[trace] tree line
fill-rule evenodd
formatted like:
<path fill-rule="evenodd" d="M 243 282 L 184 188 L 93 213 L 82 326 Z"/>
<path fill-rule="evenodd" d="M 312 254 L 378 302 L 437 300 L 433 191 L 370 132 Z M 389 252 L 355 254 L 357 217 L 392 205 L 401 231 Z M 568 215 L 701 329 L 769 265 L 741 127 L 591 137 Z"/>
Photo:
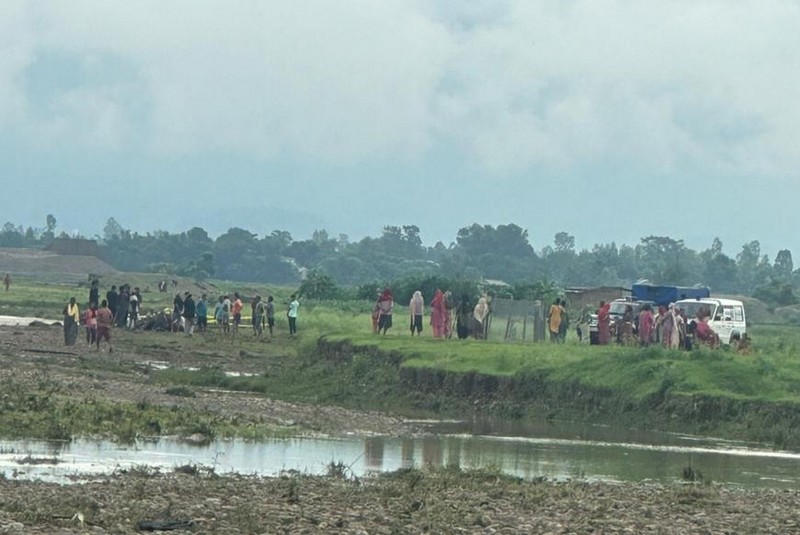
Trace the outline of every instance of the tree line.
<path fill-rule="evenodd" d="M 520 288 L 595 286 L 628 286 L 644 278 L 655 284 L 707 285 L 715 292 L 756 296 L 774 305 L 797 304 L 796 290 L 800 281 L 800 269 L 795 271 L 790 250 L 781 249 L 773 260 L 761 252 L 759 241 L 746 242 L 734 257 L 724 253 L 722 242 L 716 237 L 706 250 L 697 251 L 687 247 L 681 239 L 665 236 L 645 236 L 635 245 L 603 243 L 577 251 L 574 237 L 566 232 L 556 233 L 551 244 L 534 251 L 527 230 L 513 224 L 493 226 L 476 223 L 459 229 L 452 243 L 424 246 L 417 225 L 383 226 L 379 236 L 350 241 L 346 235 L 331 236 L 326 230 L 317 230 L 309 239 L 295 240 L 288 231 L 276 230 L 262 237 L 243 228 L 232 228 L 214 239 L 200 226 L 178 233 L 159 231 L 140 233 L 123 228 L 114 218 L 109 218 L 101 235 L 92 237 L 102 245 L 105 260 L 119 270 L 155 272 L 187 276 L 200 280 L 211 277 L 231 280 L 288 284 L 309 280 L 319 288 L 338 286 L 374 288 L 390 281 L 444 278 L 451 281 L 501 280 Z M 0 232 L 0 247 L 45 247 L 56 238 L 78 238 L 56 231 L 56 218 L 48 214 L 45 226 L 39 229 L 6 223 Z"/>

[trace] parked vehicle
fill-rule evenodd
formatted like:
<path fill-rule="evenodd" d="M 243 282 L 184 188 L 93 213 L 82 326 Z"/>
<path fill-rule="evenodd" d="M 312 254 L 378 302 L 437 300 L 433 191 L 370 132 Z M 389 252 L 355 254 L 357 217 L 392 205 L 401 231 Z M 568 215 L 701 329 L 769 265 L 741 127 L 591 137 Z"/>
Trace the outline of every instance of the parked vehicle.
<path fill-rule="evenodd" d="M 628 306 L 631 307 L 633 315 L 633 335 L 638 334 L 638 317 L 641 310 L 645 304 L 649 304 L 655 309 L 655 304 L 651 301 L 626 298 L 621 298 L 610 302 L 609 312 L 610 322 L 610 329 L 612 341 L 617 338 L 618 324 L 622 319 Z M 599 342 L 597 314 L 591 314 L 590 318 L 589 329 L 590 344 L 598 344 Z"/>
<path fill-rule="evenodd" d="M 708 325 L 719 337 L 721 344 L 729 345 L 743 339 L 746 334 L 746 318 L 744 305 L 742 301 L 731 299 L 706 297 L 708 298 L 686 299 L 675 302 L 681 309 L 686 318 L 687 324 L 687 331 L 693 331 L 693 323 L 696 325 L 698 314 L 701 308 L 706 308 L 709 319 Z"/>

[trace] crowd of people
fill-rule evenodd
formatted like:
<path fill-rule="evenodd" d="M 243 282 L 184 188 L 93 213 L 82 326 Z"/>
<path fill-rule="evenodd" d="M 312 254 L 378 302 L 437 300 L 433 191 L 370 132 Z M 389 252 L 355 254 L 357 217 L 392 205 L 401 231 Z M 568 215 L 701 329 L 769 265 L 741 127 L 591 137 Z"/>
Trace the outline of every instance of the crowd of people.
<path fill-rule="evenodd" d="M 207 293 L 203 293 L 197 301 L 189 291 L 175 293 L 172 307 L 142 316 L 143 299 L 141 289 L 125 284 L 111 287 L 101 300 L 98 280 L 93 280 L 89 288 L 88 305 L 82 313 L 75 297 L 71 298 L 63 309 L 65 345 L 74 345 L 83 326 L 87 343 L 99 349 L 104 340 L 112 352 L 111 328 L 119 328 L 182 332 L 189 336 L 208 329 L 209 311 L 221 334 L 239 334 L 245 305 L 239 292 L 219 295 L 211 312 Z M 655 343 L 674 349 L 686 347 L 694 341 L 713 347 L 719 345 L 719 338 L 709 325 L 710 310 L 702 308 L 690 322 L 678 305 L 674 304 L 654 310 L 649 304 L 644 304 L 635 316 L 633 306 L 627 306 L 623 315 L 612 322 L 609 303 L 601 301 L 597 312 L 597 344 L 609 344 L 613 339 L 622 344 L 648 346 Z M 451 292 L 436 289 L 427 308 L 422 291 L 415 291 L 408 304 L 410 336 L 421 336 L 424 330 L 424 317 L 427 309 L 433 338 L 486 339 L 492 306 L 487 296 L 481 296 L 473 307 L 469 295 L 456 300 Z M 251 328 L 254 336 L 274 336 L 276 309 L 275 299 L 271 294 L 265 299 L 257 294 L 249 299 Z M 394 298 L 391 289 L 387 287 L 378 293 L 372 312 L 373 333 L 385 335 L 393 326 Z M 551 304 L 546 319 L 550 342 L 564 343 L 570 323 L 566 301 L 559 298 Z M 294 293 L 285 303 L 289 335 L 296 336 L 300 301 Z M 579 339 L 583 338 L 586 321 L 581 315 L 577 329 Z M 160 292 L 167 283 L 159 283 Z"/>
<path fill-rule="evenodd" d="M 105 298 L 101 299 L 98 280 L 93 280 L 90 285 L 87 305 L 82 313 L 75 297 L 71 297 L 62 312 L 65 344 L 69 346 L 76 344 L 81 326 L 85 332 L 86 342 L 100 350 L 101 342 L 106 341 L 110 353 L 114 350 L 111 344 L 111 327 L 130 329 L 182 332 L 191 337 L 196 332 L 206 332 L 208 328 L 209 310 L 208 294 L 203 293 L 197 301 L 190 291 L 176 292 L 171 309 L 155 310 L 145 316 L 141 314 L 143 302 L 140 288 L 124 284 L 118 288 L 115 284 L 105 293 Z M 212 316 L 221 334 L 238 334 L 242 321 L 242 313 L 245 306 L 239 293 L 235 291 L 232 296 L 225 294 L 218 296 Z M 275 300 L 271 294 L 264 301 L 260 295 L 250 298 L 251 325 L 254 336 L 259 337 L 267 332 L 270 337 L 274 336 L 275 320 Z M 300 301 L 294 293 L 286 304 L 286 310 L 290 336 L 297 335 L 297 324 Z M 160 292 L 165 284 L 159 283 Z"/>
<path fill-rule="evenodd" d="M 429 324 L 434 338 L 452 338 L 454 334 L 461 340 L 471 336 L 477 339 L 486 338 L 490 309 L 487 297 L 482 296 L 474 307 L 470 303 L 469 295 L 456 300 L 451 293 L 436 289 L 429 305 Z M 372 325 L 374 333 L 384 335 L 393 325 L 393 313 L 395 305 L 393 294 L 389 287 L 378 293 L 372 312 Z M 413 293 L 408 305 L 410 336 L 421 336 L 424 329 L 425 301 L 422 291 L 418 290 Z"/>
<path fill-rule="evenodd" d="M 710 310 L 702 306 L 697 312 L 695 318 L 687 318 L 679 304 L 671 303 L 667 306 L 660 306 L 654 311 L 650 304 L 644 304 L 636 317 L 632 305 L 627 305 L 621 318 L 614 323 L 614 334 L 617 342 L 626 345 L 639 345 L 645 347 L 654 344 L 659 344 L 670 349 L 691 348 L 692 341 L 711 347 L 719 347 L 720 340 L 709 324 Z M 610 304 L 601 300 L 597 315 L 598 343 L 602 345 L 610 343 L 612 339 Z"/>

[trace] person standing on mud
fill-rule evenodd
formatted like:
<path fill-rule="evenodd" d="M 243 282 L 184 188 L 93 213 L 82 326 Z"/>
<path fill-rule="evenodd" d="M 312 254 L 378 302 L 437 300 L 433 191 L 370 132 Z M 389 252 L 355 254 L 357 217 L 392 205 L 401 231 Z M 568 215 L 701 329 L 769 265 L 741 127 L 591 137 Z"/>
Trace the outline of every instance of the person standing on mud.
<path fill-rule="evenodd" d="M 136 327 L 136 323 L 138 319 L 140 307 L 141 305 L 136 291 L 131 293 L 129 300 L 129 309 L 128 328 L 133 331 Z"/>
<path fill-rule="evenodd" d="M 106 301 L 109 309 L 112 313 L 112 316 L 116 314 L 118 302 L 118 294 L 116 285 L 112 285 L 111 289 L 106 293 Z"/>
<path fill-rule="evenodd" d="M 68 303 L 63 310 L 64 321 L 63 325 L 65 341 L 65 345 L 70 346 L 75 344 L 78 334 L 78 329 L 80 318 L 80 312 L 75 297 L 71 297 Z"/>
<path fill-rule="evenodd" d="M 234 292 L 234 299 L 231 306 L 231 311 L 233 319 L 233 332 L 238 334 L 238 328 L 241 323 L 241 312 L 243 308 L 243 304 L 241 300 L 240 296 L 238 292 Z"/>
<path fill-rule="evenodd" d="M 173 302 L 173 308 L 171 317 L 173 328 L 172 327 L 173 332 L 178 332 L 182 326 L 182 319 L 183 309 L 184 303 L 179 292 L 175 294 Z"/>
<path fill-rule="evenodd" d="M 230 312 L 232 307 L 232 303 L 228 295 L 224 295 L 222 302 L 222 322 L 223 332 L 227 334 L 230 332 Z"/>
<path fill-rule="evenodd" d="M 96 325 L 97 327 L 96 319 L 97 305 L 91 301 L 84 313 L 84 323 L 86 339 L 87 344 L 90 346 L 94 345 L 96 340 Z"/>
<path fill-rule="evenodd" d="M 289 304 L 287 314 L 289 325 L 289 332 L 290 336 L 296 335 L 297 331 L 296 323 L 297 321 L 299 305 L 299 302 L 294 293 L 290 297 L 291 300 Z"/>
<path fill-rule="evenodd" d="M 215 305 L 214 314 L 214 318 L 220 332 L 223 330 L 223 304 L 224 296 L 219 296 L 219 297 Z"/>
<path fill-rule="evenodd" d="M 253 301 L 252 308 L 252 317 L 251 321 L 253 328 L 254 336 L 259 336 L 263 333 L 263 328 L 264 304 L 261 299 L 260 295 L 256 295 Z"/>
<path fill-rule="evenodd" d="M 206 332 L 207 326 L 207 294 L 203 293 L 200 300 L 196 303 L 197 321 L 197 330 L 200 332 Z"/>
<path fill-rule="evenodd" d="M 89 293 L 89 304 L 90 306 L 94 304 L 95 306 L 99 304 L 99 281 L 96 279 L 92 280 Z"/>
<path fill-rule="evenodd" d="M 112 312 L 108 305 L 107 300 L 103 300 L 100 307 L 96 313 L 96 321 L 97 325 L 96 342 L 97 351 L 100 351 L 100 343 L 103 338 L 107 341 L 109 348 L 109 354 L 113 351 L 110 332 L 114 321 Z"/>
<path fill-rule="evenodd" d="M 130 303 L 130 293 L 129 286 L 126 284 L 121 286 L 117 301 L 117 306 L 115 319 L 117 327 L 126 327 L 127 324 L 128 314 Z"/>
<path fill-rule="evenodd" d="M 184 295 L 183 304 L 183 311 L 182 315 L 184 319 L 184 331 L 188 337 L 193 334 L 196 311 L 196 306 L 191 293 L 187 291 Z"/>
<path fill-rule="evenodd" d="M 9 292 L 9 290 L 11 283 L 11 278 L 9 273 L 6 273 L 4 278 L 3 280 L 6 293 L 8 290 Z"/>
<path fill-rule="evenodd" d="M 266 310 L 266 321 L 270 336 L 271 338 L 273 335 L 273 330 L 275 323 L 275 314 L 274 299 L 271 294 L 267 299 Z"/>

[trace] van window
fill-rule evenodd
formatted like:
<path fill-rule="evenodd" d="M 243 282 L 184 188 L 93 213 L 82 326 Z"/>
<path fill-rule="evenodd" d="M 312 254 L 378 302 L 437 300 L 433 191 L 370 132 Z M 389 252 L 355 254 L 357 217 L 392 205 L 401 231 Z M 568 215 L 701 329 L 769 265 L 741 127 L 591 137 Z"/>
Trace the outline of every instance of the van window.
<path fill-rule="evenodd" d="M 743 307 L 739 306 L 735 306 L 734 308 L 733 306 L 733 321 L 742 322 L 744 319 Z"/>
<path fill-rule="evenodd" d="M 722 318 L 726 321 L 731 321 L 733 317 L 733 308 L 731 307 L 724 307 L 724 313 L 723 311 L 724 318 Z"/>
<path fill-rule="evenodd" d="M 681 302 L 680 305 L 687 318 L 695 318 L 702 309 L 712 318 L 715 318 L 715 314 L 720 312 L 716 309 L 716 305 L 712 303 L 705 303 L 697 301 L 695 302 Z"/>

